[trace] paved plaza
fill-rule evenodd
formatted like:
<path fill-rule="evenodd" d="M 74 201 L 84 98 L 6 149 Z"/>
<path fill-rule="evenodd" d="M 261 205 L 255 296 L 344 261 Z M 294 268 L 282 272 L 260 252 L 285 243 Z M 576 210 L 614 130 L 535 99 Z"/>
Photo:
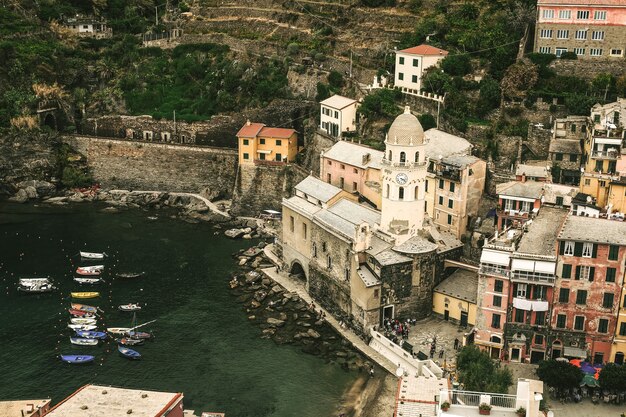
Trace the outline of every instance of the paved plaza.
<path fill-rule="evenodd" d="M 413 345 L 414 352 L 420 351 L 429 356 L 432 341 L 436 338 L 436 350 L 433 359 L 440 366 L 448 370 L 455 370 L 456 356 L 457 352 L 454 348 L 454 339 L 458 339 L 461 345 L 464 337 L 464 333 L 470 330 L 471 327 L 464 328 L 453 323 L 431 315 L 430 317 L 420 320 L 410 328 L 408 342 Z M 440 353 L 443 348 L 444 353 L 443 357 L 439 358 Z"/>

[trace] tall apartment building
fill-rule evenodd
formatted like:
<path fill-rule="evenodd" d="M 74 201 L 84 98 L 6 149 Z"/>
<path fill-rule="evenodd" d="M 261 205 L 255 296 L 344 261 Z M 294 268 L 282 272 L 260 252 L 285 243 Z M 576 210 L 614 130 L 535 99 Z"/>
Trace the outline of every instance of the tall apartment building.
<path fill-rule="evenodd" d="M 549 159 L 552 164 L 553 181 L 559 183 L 577 185 L 579 184 L 581 175 L 580 168 L 583 163 L 583 144 L 591 129 L 591 121 L 589 117 L 585 116 L 568 116 L 568 117 L 556 120 L 554 125 L 553 134 L 549 147 Z"/>
<path fill-rule="evenodd" d="M 574 52 L 581 59 L 587 60 L 608 59 L 618 59 L 623 58 L 626 47 L 626 3 L 622 0 L 538 0 L 534 52 L 554 54 L 559 58 L 563 52 Z"/>

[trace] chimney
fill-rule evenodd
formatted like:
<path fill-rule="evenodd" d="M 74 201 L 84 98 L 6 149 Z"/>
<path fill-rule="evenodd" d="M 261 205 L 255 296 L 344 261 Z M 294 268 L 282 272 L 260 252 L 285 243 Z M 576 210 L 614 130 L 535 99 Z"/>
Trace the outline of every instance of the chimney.
<path fill-rule="evenodd" d="M 521 182 L 524 183 L 526 182 L 526 175 L 524 171 L 521 176 Z"/>
<path fill-rule="evenodd" d="M 367 164 L 370 160 L 371 156 L 370 153 L 369 153 L 362 155 L 362 163 L 363 165 Z"/>
<path fill-rule="evenodd" d="M 404 114 L 408 114 L 412 113 L 410 111 L 410 106 L 405 106 Z"/>
<path fill-rule="evenodd" d="M 249 119 L 247 119 L 246 125 L 249 126 L 251 125 L 251 123 Z"/>

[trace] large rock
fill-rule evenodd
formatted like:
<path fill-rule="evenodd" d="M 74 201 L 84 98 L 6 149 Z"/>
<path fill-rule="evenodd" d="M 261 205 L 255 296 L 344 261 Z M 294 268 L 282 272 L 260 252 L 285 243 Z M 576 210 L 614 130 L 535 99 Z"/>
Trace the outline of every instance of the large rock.
<path fill-rule="evenodd" d="M 281 327 L 286 323 L 282 320 L 281 320 L 273 318 L 268 318 L 267 321 L 268 324 L 273 327 Z"/>
<path fill-rule="evenodd" d="M 28 194 L 25 189 L 19 189 L 17 193 L 12 197 L 8 200 L 15 202 L 20 203 L 24 203 L 29 200 Z"/>
<path fill-rule="evenodd" d="M 321 337 L 319 333 L 313 329 L 308 329 L 307 334 L 311 337 L 315 339 L 317 339 Z"/>

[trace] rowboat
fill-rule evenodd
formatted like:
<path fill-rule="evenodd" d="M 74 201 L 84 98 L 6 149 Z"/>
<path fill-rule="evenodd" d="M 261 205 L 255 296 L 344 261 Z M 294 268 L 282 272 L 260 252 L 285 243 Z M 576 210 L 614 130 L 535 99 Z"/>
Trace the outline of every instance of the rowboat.
<path fill-rule="evenodd" d="M 132 360 L 136 360 L 141 359 L 141 354 L 138 352 L 132 349 L 122 346 L 118 346 L 118 351 L 125 357 Z"/>
<path fill-rule="evenodd" d="M 76 331 L 90 331 L 95 330 L 97 329 L 97 325 L 93 325 L 75 324 L 68 324 L 68 328 L 69 328 Z"/>
<path fill-rule="evenodd" d="M 70 342 L 75 345 L 88 346 L 94 346 L 98 344 L 98 339 L 92 338 L 71 337 L 70 338 Z"/>
<path fill-rule="evenodd" d="M 121 273 L 116 273 L 116 276 L 119 278 L 128 279 L 137 278 L 142 276 L 145 275 L 145 272 L 123 272 Z"/>
<path fill-rule="evenodd" d="M 71 303 L 71 305 L 72 309 L 81 310 L 86 312 L 95 313 L 98 311 L 98 308 L 93 306 L 76 303 Z"/>
<path fill-rule="evenodd" d="M 117 308 L 121 311 L 128 312 L 138 311 L 141 310 L 142 307 L 138 304 L 136 303 L 131 303 L 129 304 L 121 305 Z"/>
<path fill-rule="evenodd" d="M 116 340 L 120 345 L 127 346 L 131 346 L 142 345 L 145 341 L 141 339 L 137 339 L 126 337 L 120 339 L 116 339 Z"/>
<path fill-rule="evenodd" d="M 80 251 L 80 254 L 81 258 L 86 259 L 104 259 L 105 256 L 107 256 L 105 252 L 101 253 L 88 252 Z"/>
<path fill-rule="evenodd" d="M 101 274 L 101 273 L 104 269 L 104 265 L 97 265 L 93 266 L 88 266 L 78 267 L 75 272 L 79 275 L 88 276 L 96 276 Z"/>
<path fill-rule="evenodd" d="M 84 317 L 82 318 L 71 318 L 70 321 L 72 324 L 87 325 L 95 325 L 97 321 L 95 318 L 88 318 Z"/>
<path fill-rule="evenodd" d="M 78 337 L 84 338 L 97 339 L 105 339 L 107 338 L 107 334 L 106 332 L 96 331 L 84 331 L 80 330 L 75 332 Z"/>
<path fill-rule="evenodd" d="M 90 355 L 60 355 L 60 359 L 65 362 L 67 363 L 74 364 L 80 364 L 92 362 L 95 358 L 94 356 Z"/>
<path fill-rule="evenodd" d="M 89 298 L 94 298 L 99 297 L 100 293 L 98 292 L 72 292 L 71 295 L 74 298 L 80 298 L 84 299 Z"/>
<path fill-rule="evenodd" d="M 49 278 L 23 278 L 18 280 L 18 291 L 26 293 L 44 293 L 53 291 L 55 288 Z"/>
<path fill-rule="evenodd" d="M 126 334 L 129 336 L 129 337 L 137 339 L 142 339 L 142 340 L 146 339 L 150 339 L 153 337 L 153 333 L 143 332 L 131 331 Z"/>
<path fill-rule="evenodd" d="M 93 313 L 81 310 L 73 309 L 68 309 L 68 311 L 72 316 L 77 317 L 94 317 L 95 313 Z"/>
<path fill-rule="evenodd" d="M 92 284 L 90 285 L 98 284 L 103 282 L 105 281 L 101 278 L 90 278 L 78 277 L 74 277 L 74 281 L 80 284 Z"/>
<path fill-rule="evenodd" d="M 131 331 L 131 328 L 107 328 L 107 332 L 112 334 L 115 335 L 124 335 L 130 331 Z"/>

